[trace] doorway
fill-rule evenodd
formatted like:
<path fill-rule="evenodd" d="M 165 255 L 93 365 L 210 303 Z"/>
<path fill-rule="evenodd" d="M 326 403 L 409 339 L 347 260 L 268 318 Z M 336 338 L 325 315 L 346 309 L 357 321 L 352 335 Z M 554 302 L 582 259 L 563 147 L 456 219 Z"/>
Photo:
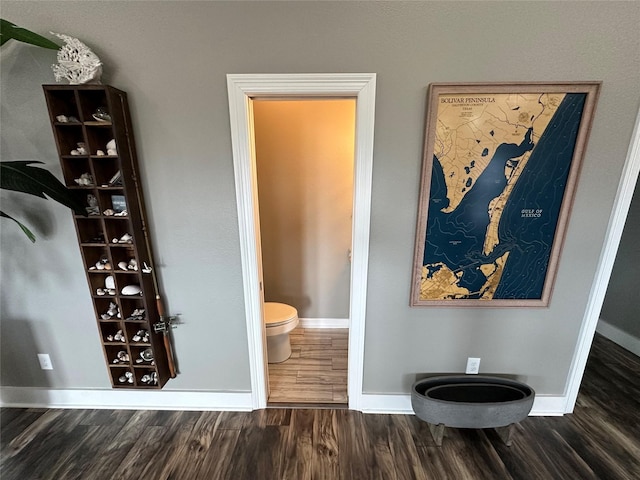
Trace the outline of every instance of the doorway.
<path fill-rule="evenodd" d="M 229 74 L 227 78 L 238 215 L 251 382 L 252 408 L 258 409 L 267 407 L 267 381 L 266 336 L 262 316 L 263 297 L 260 240 L 260 230 L 257 218 L 258 205 L 252 103 L 253 98 L 314 97 L 354 97 L 356 101 L 356 129 L 352 234 L 352 249 L 350 273 L 351 287 L 349 306 L 348 367 L 348 404 L 350 409 L 361 410 L 364 352 L 364 338 L 371 197 L 371 181 L 373 157 L 373 134 L 375 103 L 375 74 Z"/>
<path fill-rule="evenodd" d="M 347 371 L 350 282 L 350 261 L 352 230 L 356 99 L 352 98 L 320 98 L 262 99 L 258 97 L 252 100 L 263 280 L 263 301 L 281 303 L 295 307 L 300 319 L 299 325 L 288 334 L 291 346 L 291 356 L 282 362 L 268 364 L 268 404 L 318 404 L 343 405 L 347 403 Z M 276 352 L 268 352 L 269 359 Z"/>

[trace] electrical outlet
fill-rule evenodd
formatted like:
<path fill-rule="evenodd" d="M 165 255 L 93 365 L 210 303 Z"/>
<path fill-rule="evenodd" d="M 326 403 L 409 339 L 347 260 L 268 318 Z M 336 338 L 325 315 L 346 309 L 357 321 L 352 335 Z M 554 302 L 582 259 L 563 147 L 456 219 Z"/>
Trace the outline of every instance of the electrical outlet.
<path fill-rule="evenodd" d="M 479 368 L 481 359 L 477 358 L 469 357 L 467 361 L 466 372 L 464 373 L 469 374 L 478 374 L 479 372 Z"/>
<path fill-rule="evenodd" d="M 44 354 L 39 353 L 37 356 L 42 370 L 53 370 L 53 367 L 49 354 Z"/>

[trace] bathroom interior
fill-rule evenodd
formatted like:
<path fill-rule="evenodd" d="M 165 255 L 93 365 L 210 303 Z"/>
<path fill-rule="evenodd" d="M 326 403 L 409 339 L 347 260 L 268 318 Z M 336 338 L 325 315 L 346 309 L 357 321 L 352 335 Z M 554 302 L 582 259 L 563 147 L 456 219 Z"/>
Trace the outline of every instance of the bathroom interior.
<path fill-rule="evenodd" d="M 267 341 L 269 405 L 330 405 L 334 407 L 347 405 L 348 328 L 349 324 L 354 166 L 356 100 L 352 98 L 322 98 L 253 99 L 253 114 L 263 280 L 264 308 Z"/>

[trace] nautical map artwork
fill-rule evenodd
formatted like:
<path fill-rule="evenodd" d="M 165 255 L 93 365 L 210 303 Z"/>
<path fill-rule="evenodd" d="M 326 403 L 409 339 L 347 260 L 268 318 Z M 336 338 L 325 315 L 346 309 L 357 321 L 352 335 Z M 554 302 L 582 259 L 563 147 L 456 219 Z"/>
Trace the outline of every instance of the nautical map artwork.
<path fill-rule="evenodd" d="M 429 92 L 429 105 L 412 292 L 412 305 L 489 306 L 544 306 L 548 304 L 581 161 L 600 84 L 595 83 L 463 85 L 431 84 Z"/>

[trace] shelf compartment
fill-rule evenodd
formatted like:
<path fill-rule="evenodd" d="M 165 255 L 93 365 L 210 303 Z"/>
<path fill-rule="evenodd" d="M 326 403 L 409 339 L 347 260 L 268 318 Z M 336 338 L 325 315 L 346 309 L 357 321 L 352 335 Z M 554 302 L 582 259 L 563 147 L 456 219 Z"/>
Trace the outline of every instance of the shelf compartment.
<path fill-rule="evenodd" d="M 88 246 L 83 246 L 82 251 L 85 261 L 87 271 L 98 273 L 98 272 L 102 272 L 102 273 L 113 270 L 113 266 L 109 259 L 108 251 L 106 247 Z M 98 263 L 102 264 L 104 268 L 101 269 L 97 267 Z"/>
<path fill-rule="evenodd" d="M 119 171 L 119 165 L 117 157 L 108 156 L 92 156 L 91 161 L 93 166 L 93 170 L 95 174 L 95 181 L 97 186 L 104 188 L 114 186 L 111 182 Z"/>
<path fill-rule="evenodd" d="M 105 355 L 110 366 L 123 366 L 130 367 L 132 358 L 125 343 L 121 345 L 104 345 Z"/>
<path fill-rule="evenodd" d="M 102 190 L 98 190 L 99 199 L 99 203 L 101 207 L 101 212 L 104 216 L 113 217 L 116 219 L 129 217 L 123 188 L 114 188 L 116 189 Z M 108 216 L 105 212 L 110 209 L 114 214 Z M 120 214 L 126 210 L 126 215 Z"/>
<path fill-rule="evenodd" d="M 125 327 L 126 339 L 132 347 L 135 346 L 140 346 L 145 348 L 151 346 L 151 337 L 152 333 L 147 325 L 141 325 L 136 323 L 130 322 L 126 322 Z M 143 334 L 147 331 L 147 335 Z"/>
<path fill-rule="evenodd" d="M 75 94 L 74 90 L 60 89 L 53 89 L 48 92 L 47 99 L 49 110 L 51 123 L 53 124 L 57 123 L 57 117 L 60 115 L 64 115 L 67 117 L 76 117 L 79 121 L 80 117 L 77 106 Z"/>
<path fill-rule="evenodd" d="M 76 181 L 76 179 L 80 179 L 81 175 L 88 174 L 92 176 L 88 158 L 82 156 L 74 157 L 66 157 L 62 159 L 63 173 L 66 186 L 71 187 L 81 187 L 92 188 L 95 184 L 95 178 L 91 185 L 79 185 Z"/>
<path fill-rule="evenodd" d="M 158 388 L 158 377 L 157 370 L 153 367 L 140 367 L 134 364 L 134 369 L 135 381 L 138 386 L 143 387 L 151 387 Z"/>
<path fill-rule="evenodd" d="M 106 245 L 106 239 L 104 238 L 102 222 L 99 218 L 95 217 L 94 218 L 88 217 L 87 218 L 77 217 L 76 222 L 79 240 L 82 245 Z"/>
<path fill-rule="evenodd" d="M 119 273 L 138 274 L 140 271 L 140 266 L 137 265 L 137 262 L 134 248 L 132 244 L 124 244 L 119 248 L 115 248 L 111 249 L 111 255 L 112 257 L 114 270 Z M 137 270 L 132 267 L 137 266 Z M 125 270 L 121 267 L 127 268 Z"/>
<path fill-rule="evenodd" d="M 111 128 L 104 128 L 87 126 L 86 128 L 87 140 L 88 144 L 87 146 L 91 156 L 99 157 L 98 152 L 102 150 L 103 156 L 114 156 L 108 150 L 108 143 L 112 140 L 114 140 L 114 135 Z"/>
<path fill-rule="evenodd" d="M 141 292 L 142 290 L 140 279 L 138 272 L 122 272 L 116 271 L 115 274 L 116 284 L 118 288 L 118 295 L 124 298 L 137 298 L 143 296 L 140 294 L 132 294 L 122 293 L 129 290 L 125 290 L 126 287 L 137 287 Z"/>
<path fill-rule="evenodd" d="M 87 89 L 79 89 L 78 94 L 80 103 L 81 119 L 84 122 L 91 122 L 95 121 L 93 115 L 97 110 L 99 108 L 105 109 L 110 115 L 109 104 L 107 97 L 106 92 L 103 88 L 89 88 Z"/>
<path fill-rule="evenodd" d="M 112 380 L 112 385 L 115 387 L 126 387 L 130 388 L 135 386 L 135 376 L 132 370 L 132 368 L 119 366 L 110 366 L 110 372 Z M 132 380 L 128 381 L 127 375 L 130 375 Z M 121 380 L 126 377 L 126 380 Z"/>
<path fill-rule="evenodd" d="M 120 297 L 120 301 L 122 318 L 128 323 L 136 323 L 139 325 L 142 321 L 146 324 L 148 317 L 148 313 L 145 307 L 144 301 L 142 297 Z M 135 319 L 133 319 L 134 314 L 144 310 L 141 320 L 137 314 Z M 147 328 L 145 326 L 138 328 Z"/>
<path fill-rule="evenodd" d="M 64 124 L 64 125 L 55 125 L 55 134 L 59 150 L 59 155 L 64 156 L 79 157 L 88 156 L 88 147 L 85 140 L 81 124 Z M 86 152 L 75 154 L 71 151 L 77 150 L 80 146 L 84 146 Z"/>
<path fill-rule="evenodd" d="M 155 360 L 152 348 L 149 346 L 144 346 L 132 345 L 130 348 L 131 355 L 130 359 L 130 363 L 135 367 L 143 367 L 147 366 L 155 367 Z"/>
<path fill-rule="evenodd" d="M 122 327 L 121 322 L 104 322 L 100 321 L 99 325 L 102 341 L 106 345 L 126 345 L 126 331 Z M 122 331 L 122 339 L 125 341 L 119 340 L 120 336 L 117 335 L 119 331 Z"/>
<path fill-rule="evenodd" d="M 104 221 L 108 241 L 112 247 L 117 246 L 127 247 L 133 244 L 134 239 L 132 236 L 131 243 L 123 243 L 119 242 L 125 234 L 132 235 L 133 231 L 127 217 L 106 217 Z"/>
<path fill-rule="evenodd" d="M 91 292 L 94 297 L 114 297 L 118 291 L 118 286 L 116 282 L 113 295 L 107 292 L 107 287 L 105 283 L 108 277 L 112 277 L 116 280 L 112 273 L 104 273 L 104 271 L 99 271 L 95 273 L 89 272 L 88 278 L 90 285 Z M 106 293 L 103 294 L 97 293 L 100 289 Z"/>
<path fill-rule="evenodd" d="M 94 308 L 96 315 L 97 319 L 102 322 L 119 322 L 122 318 L 121 309 L 116 299 L 112 298 L 94 298 Z M 113 307 L 113 306 L 115 306 L 115 313 Z"/>
<path fill-rule="evenodd" d="M 94 189 L 84 189 L 81 191 L 79 191 L 79 199 L 81 203 L 85 206 L 86 215 L 77 215 L 78 219 L 86 218 L 99 217 L 101 213 L 101 205 L 100 207 L 98 192 Z"/>

